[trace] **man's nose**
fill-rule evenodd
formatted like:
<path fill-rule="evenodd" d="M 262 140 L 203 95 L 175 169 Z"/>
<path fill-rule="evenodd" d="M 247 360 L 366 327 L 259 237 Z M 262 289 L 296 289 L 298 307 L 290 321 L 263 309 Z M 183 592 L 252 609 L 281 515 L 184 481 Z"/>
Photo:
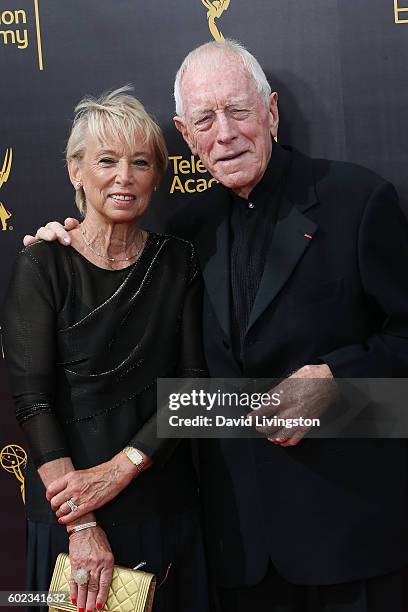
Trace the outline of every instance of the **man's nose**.
<path fill-rule="evenodd" d="M 225 113 L 221 113 L 217 114 L 216 124 L 217 130 L 216 138 L 219 143 L 228 143 L 232 141 L 236 137 L 236 133 L 235 124 L 234 120 Z"/>

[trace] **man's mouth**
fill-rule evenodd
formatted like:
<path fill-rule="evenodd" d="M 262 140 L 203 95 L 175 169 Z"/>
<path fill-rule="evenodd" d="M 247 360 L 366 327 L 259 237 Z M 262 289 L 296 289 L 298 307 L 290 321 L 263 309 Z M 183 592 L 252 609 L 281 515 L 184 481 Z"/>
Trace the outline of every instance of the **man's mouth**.
<path fill-rule="evenodd" d="M 240 152 L 238 153 L 232 153 L 228 155 L 218 158 L 217 162 L 227 162 L 235 160 L 241 157 L 246 152 Z"/>

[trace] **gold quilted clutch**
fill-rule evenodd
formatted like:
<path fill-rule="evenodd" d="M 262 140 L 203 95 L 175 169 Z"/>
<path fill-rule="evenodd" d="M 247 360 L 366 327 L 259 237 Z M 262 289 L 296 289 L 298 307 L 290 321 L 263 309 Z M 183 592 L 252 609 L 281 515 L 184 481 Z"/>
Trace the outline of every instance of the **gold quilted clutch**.
<path fill-rule="evenodd" d="M 104 610 L 110 612 L 151 612 L 156 581 L 155 576 L 152 574 L 115 565 L 113 571 L 113 575 L 108 597 Z M 66 603 L 58 603 L 57 608 L 55 605 L 49 607 L 49 612 L 58 612 L 62 611 L 71 612 L 77 612 L 77 607 L 71 603 L 69 583 L 71 574 L 71 568 L 68 554 L 60 553 L 57 558 L 49 590 L 52 593 L 58 593 L 67 592 Z"/>

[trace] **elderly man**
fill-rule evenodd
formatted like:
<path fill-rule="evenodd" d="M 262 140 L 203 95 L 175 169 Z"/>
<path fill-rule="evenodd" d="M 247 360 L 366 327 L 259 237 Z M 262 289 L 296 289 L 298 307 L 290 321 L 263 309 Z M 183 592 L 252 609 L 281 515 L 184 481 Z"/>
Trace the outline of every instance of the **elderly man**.
<path fill-rule="evenodd" d="M 175 89 L 176 111 L 175 124 L 192 150 L 220 183 L 181 209 L 171 221 L 169 230 L 196 243 L 206 284 L 203 325 L 206 354 L 212 377 L 297 377 L 312 379 L 305 393 L 283 405 L 284 414 L 320 415 L 330 411 L 333 398 L 333 377 L 405 377 L 408 372 L 408 282 L 404 262 L 408 261 L 408 229 L 393 186 L 368 170 L 350 164 L 312 159 L 275 142 L 279 121 L 277 99 L 256 59 L 236 42 L 209 43 L 190 52 L 177 74 Z M 304 440 L 305 430 L 270 429 L 261 440 L 207 440 L 200 443 L 201 485 L 209 562 L 222 611 L 315 612 L 403 612 L 401 571 L 408 559 L 408 510 L 405 442 L 397 440 Z M 69 235 L 59 226 L 51 225 L 37 233 L 39 237 L 69 242 Z"/>

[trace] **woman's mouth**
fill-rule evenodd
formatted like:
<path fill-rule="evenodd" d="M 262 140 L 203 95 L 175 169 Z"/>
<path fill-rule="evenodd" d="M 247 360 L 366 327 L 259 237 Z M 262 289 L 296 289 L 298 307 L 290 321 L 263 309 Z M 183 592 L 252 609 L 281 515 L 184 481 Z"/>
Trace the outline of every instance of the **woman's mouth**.
<path fill-rule="evenodd" d="M 113 201 L 116 207 L 124 208 L 128 208 L 129 207 L 133 204 L 136 199 L 136 196 L 132 194 L 110 194 L 109 196 Z"/>

